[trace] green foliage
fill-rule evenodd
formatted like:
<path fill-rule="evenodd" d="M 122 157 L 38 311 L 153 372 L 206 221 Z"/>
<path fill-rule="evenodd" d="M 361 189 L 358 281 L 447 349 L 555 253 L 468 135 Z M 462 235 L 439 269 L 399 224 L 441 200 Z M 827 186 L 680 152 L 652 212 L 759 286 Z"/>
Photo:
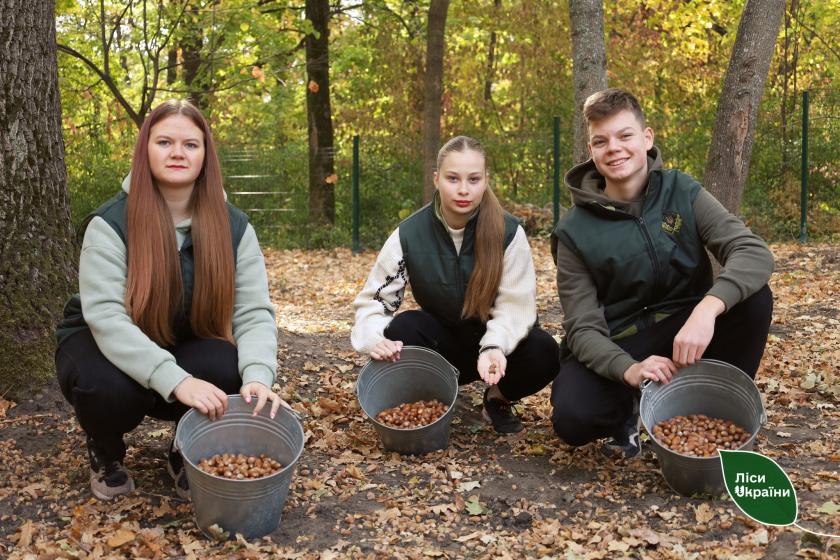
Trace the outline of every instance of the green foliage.
<path fill-rule="evenodd" d="M 155 102 L 171 96 L 202 94 L 221 154 L 232 202 L 249 209 L 262 241 L 282 248 L 348 245 L 351 237 L 351 140 L 356 133 L 361 137 L 362 244 L 377 248 L 394 227 L 421 204 L 421 144 L 425 34 L 428 1 L 373 0 L 355 4 L 335 3 L 330 28 L 330 93 L 336 141 L 336 224 L 331 229 L 308 224 L 306 77 L 302 37 L 313 30 L 298 1 L 192 0 L 182 20 L 177 19 L 182 0 L 163 3 L 151 32 L 173 30 L 171 42 L 156 60 L 166 67 L 170 45 L 178 62 L 173 75 L 159 74 Z M 494 185 L 503 199 L 547 207 L 551 204 L 553 116 L 562 118 L 561 165 L 565 171 L 572 161 L 572 68 L 567 1 L 559 0 L 452 1 L 447 20 L 441 140 L 464 133 L 482 140 L 488 151 Z M 640 98 L 667 164 L 702 177 L 718 99 L 744 1 L 621 0 L 604 4 L 609 83 L 633 90 Z M 835 0 L 814 5 L 801 2 L 783 25 L 762 105 L 742 214 L 759 233 L 777 240 L 798 236 L 801 91 L 812 88 L 812 112 L 823 116 L 812 121 L 809 232 L 813 238 L 840 233 L 836 132 L 838 56 L 830 41 L 840 21 Z M 61 53 L 59 63 L 71 201 L 76 221 L 117 189 L 129 163 L 136 127 L 96 74 L 76 59 Z M 133 107 L 139 107 L 152 53 L 146 52 L 140 11 L 114 25 L 129 0 L 105 0 L 105 29 L 114 34 L 110 46 L 110 74 Z M 99 1 L 58 2 L 58 39 L 103 67 Z M 190 45 L 200 44 L 200 62 L 189 84 L 184 58 Z M 247 150 L 262 159 L 234 162 L 234 153 Z M 281 195 L 238 195 L 242 192 L 285 192 Z M 252 179 L 230 178 L 243 175 L 261 175 Z"/>

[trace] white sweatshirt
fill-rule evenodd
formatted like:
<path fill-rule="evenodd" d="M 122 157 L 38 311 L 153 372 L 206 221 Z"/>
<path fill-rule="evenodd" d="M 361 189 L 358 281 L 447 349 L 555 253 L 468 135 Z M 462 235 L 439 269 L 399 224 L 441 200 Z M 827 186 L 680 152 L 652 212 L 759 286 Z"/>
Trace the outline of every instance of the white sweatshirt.
<path fill-rule="evenodd" d="M 536 321 L 536 276 L 530 248 L 525 231 L 519 226 L 513 239 L 505 251 L 503 259 L 503 271 L 497 295 L 491 310 L 485 333 L 480 342 L 480 347 L 491 345 L 498 346 L 505 355 L 509 355 L 526 336 Z M 397 229 L 390 236 L 382 248 L 362 290 L 354 301 L 355 323 L 351 333 L 351 343 L 356 351 L 367 354 L 383 338 L 385 329 L 402 303 L 405 289 L 409 281 Z M 465 230 L 446 227 L 459 253 Z"/>

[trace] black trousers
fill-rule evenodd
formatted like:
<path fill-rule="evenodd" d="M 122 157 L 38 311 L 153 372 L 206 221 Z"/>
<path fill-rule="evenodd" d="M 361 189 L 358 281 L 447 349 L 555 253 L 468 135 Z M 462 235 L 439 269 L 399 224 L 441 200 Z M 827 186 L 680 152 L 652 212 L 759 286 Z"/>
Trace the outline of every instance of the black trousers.
<path fill-rule="evenodd" d="M 555 433 L 568 444 L 578 446 L 603 437 L 615 437 L 633 412 L 634 398 L 638 398 L 639 390 L 596 374 L 578 361 L 573 355 L 562 361 L 559 373 L 553 383 L 551 399 L 553 408 L 552 421 Z M 735 365 L 754 378 L 764 351 L 772 316 L 773 300 L 769 286 L 764 287 L 717 318 L 714 335 L 703 356 Z M 641 361 L 652 355 L 673 357 L 673 340 L 692 312 L 692 305 L 648 328 L 616 342 L 636 360 Z"/>
<path fill-rule="evenodd" d="M 111 460 L 122 460 L 126 452 L 123 436 L 138 426 L 147 415 L 162 420 L 177 421 L 189 408 L 177 401 L 170 403 L 152 389 L 146 389 L 107 360 L 98 347 L 90 331 L 86 330 L 73 335 L 62 343 L 56 351 L 56 365 L 59 384 L 65 397 L 72 406 L 81 427 L 94 441 L 97 448 Z M 238 369 L 238 356 L 236 347 L 228 342 L 215 339 L 190 339 L 168 349 L 174 356 L 178 365 L 197 378 L 210 382 L 228 394 L 237 393 L 242 384 Z"/>
<path fill-rule="evenodd" d="M 480 379 L 477 369 L 479 343 L 486 330 L 479 322 L 463 324 L 456 328 L 445 325 L 431 314 L 421 310 L 410 310 L 397 315 L 389 324 L 384 333 L 385 337 L 409 345 L 421 346 L 438 352 L 460 371 L 459 384 L 463 385 Z M 508 400 L 515 401 L 537 392 L 550 383 L 557 373 L 559 365 L 559 349 L 556 341 L 542 329 L 534 327 L 507 358 L 506 372 L 498 384 L 501 392 Z"/>

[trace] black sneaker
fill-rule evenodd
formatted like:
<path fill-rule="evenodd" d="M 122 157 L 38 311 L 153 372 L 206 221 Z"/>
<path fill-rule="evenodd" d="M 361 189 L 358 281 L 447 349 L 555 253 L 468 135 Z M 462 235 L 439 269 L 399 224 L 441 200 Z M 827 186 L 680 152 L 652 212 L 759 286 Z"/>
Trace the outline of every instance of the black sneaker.
<path fill-rule="evenodd" d="M 135 490 L 135 483 L 129 472 L 120 460 L 109 460 L 102 451 L 97 448 L 92 438 L 87 437 L 87 445 L 90 467 L 90 484 L 93 495 L 98 499 L 106 501 Z"/>
<path fill-rule="evenodd" d="M 170 445 L 167 457 L 167 471 L 175 483 L 175 490 L 178 496 L 185 500 L 190 500 L 189 484 L 183 462 L 180 452 L 174 449 L 174 438 Z"/>
<path fill-rule="evenodd" d="M 524 427 L 519 418 L 512 411 L 513 403 L 503 400 L 494 398 L 488 400 L 488 395 L 490 388 L 489 386 L 484 393 L 482 414 L 486 421 L 490 422 L 496 432 L 503 433 L 517 433 L 522 431 Z"/>
<path fill-rule="evenodd" d="M 605 443 L 601 450 L 604 455 L 610 458 L 624 459 L 626 460 L 636 458 L 640 456 L 641 451 L 640 430 L 641 422 L 639 414 L 639 402 L 634 397 L 634 405 L 632 413 L 622 427 L 621 433 Z"/>

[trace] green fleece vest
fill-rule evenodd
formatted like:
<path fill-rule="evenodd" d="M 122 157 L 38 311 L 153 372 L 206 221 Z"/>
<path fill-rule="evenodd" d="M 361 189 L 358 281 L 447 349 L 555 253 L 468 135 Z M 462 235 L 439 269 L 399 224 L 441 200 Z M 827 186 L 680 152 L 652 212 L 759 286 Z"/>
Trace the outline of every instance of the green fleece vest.
<path fill-rule="evenodd" d="M 194 282 L 194 254 L 191 233 L 188 232 L 179 251 L 182 282 L 182 305 L 177 314 L 173 324 L 176 339 L 181 340 L 193 336 L 189 320 L 191 308 Z M 84 232 L 87 226 L 94 217 L 98 216 L 105 220 L 114 230 L 127 248 L 128 243 L 127 215 L 126 210 L 128 198 L 127 193 L 120 192 L 86 217 L 80 227 L 80 232 Z M 71 335 L 88 327 L 82 315 L 80 296 L 77 292 L 66 302 L 62 319 L 57 326 L 56 337 L 59 345 Z M 246 230 L 248 222 L 247 215 L 228 203 L 228 211 L 231 229 L 231 238 L 234 266 L 236 262 L 238 246 Z"/>
<path fill-rule="evenodd" d="M 445 323 L 451 325 L 459 323 L 469 280 L 474 267 L 475 234 L 477 214 L 471 218 L 465 227 L 463 240 L 459 254 L 446 227 L 436 215 L 434 203 L 430 203 L 402 222 L 399 227 L 399 238 L 413 296 L 422 309 L 434 315 Z M 508 247 L 516 233 L 519 221 L 510 214 L 504 213 L 504 250 Z"/>
<path fill-rule="evenodd" d="M 597 288 L 597 298 L 603 306 L 611 337 L 619 338 L 633 334 L 691 303 L 699 301 L 712 285 L 711 265 L 695 223 L 693 204 L 702 187 L 692 178 L 678 170 L 651 170 L 642 212 L 639 218 L 595 203 L 573 207 L 558 224 L 552 235 L 554 242 L 562 242 L 584 262 Z"/>

